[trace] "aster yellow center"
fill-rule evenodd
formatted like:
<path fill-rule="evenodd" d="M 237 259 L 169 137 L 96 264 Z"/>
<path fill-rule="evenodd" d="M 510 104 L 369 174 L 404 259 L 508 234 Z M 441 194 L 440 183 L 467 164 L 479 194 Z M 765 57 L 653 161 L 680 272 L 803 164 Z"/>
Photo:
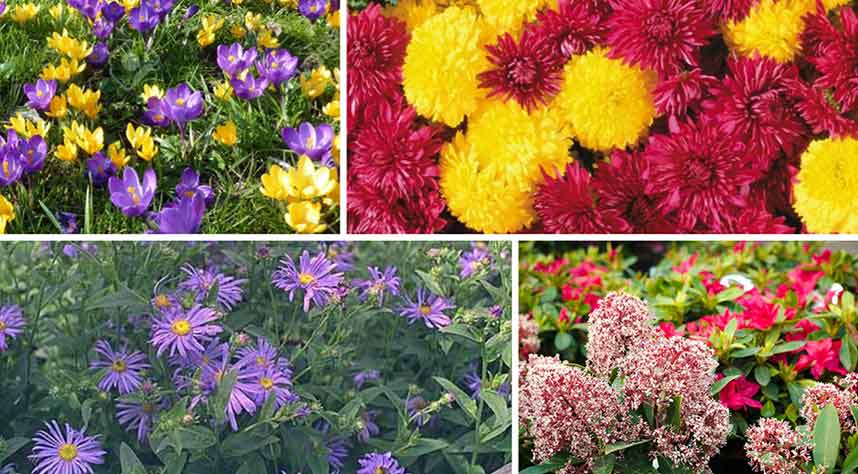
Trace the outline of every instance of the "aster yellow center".
<path fill-rule="evenodd" d="M 58 453 L 59 457 L 65 461 L 70 462 L 77 458 L 78 454 L 77 447 L 71 444 L 64 444 L 59 448 Z"/>
<path fill-rule="evenodd" d="M 153 404 L 148 402 L 144 402 L 141 407 L 142 411 L 145 413 L 152 413 L 154 410 L 154 406 Z"/>
<path fill-rule="evenodd" d="M 158 294 L 155 298 L 155 306 L 162 308 L 170 306 L 170 301 L 168 297 L 166 295 L 162 294 Z"/>
<path fill-rule="evenodd" d="M 171 327 L 171 331 L 175 334 L 179 336 L 184 336 L 188 334 L 191 330 L 191 326 L 188 320 L 184 319 L 180 319 L 172 323 Z"/>
<path fill-rule="evenodd" d="M 266 391 L 270 391 L 273 387 L 274 383 L 272 379 L 267 377 L 264 377 L 260 379 L 260 384 Z"/>
<path fill-rule="evenodd" d="M 256 359 L 256 365 L 259 366 L 265 366 L 267 363 L 267 361 L 265 357 L 261 356 L 257 356 Z"/>
<path fill-rule="evenodd" d="M 112 371 L 121 373 L 127 370 L 127 365 L 125 361 L 120 359 L 121 360 L 115 360 L 112 364 Z"/>
<path fill-rule="evenodd" d="M 380 466 L 375 469 L 374 474 L 385 474 L 385 471 L 383 467 Z"/>
<path fill-rule="evenodd" d="M 424 315 L 427 315 L 431 313 L 431 307 L 424 305 L 419 308 L 420 313 Z"/>
<path fill-rule="evenodd" d="M 315 277 L 312 275 L 308 273 L 299 273 L 298 278 L 299 282 L 303 285 L 307 285 L 315 281 Z"/>
<path fill-rule="evenodd" d="M 4 331 L 6 328 L 7 327 L 5 322 L 1 321 L 0 322 L 0 332 Z"/>

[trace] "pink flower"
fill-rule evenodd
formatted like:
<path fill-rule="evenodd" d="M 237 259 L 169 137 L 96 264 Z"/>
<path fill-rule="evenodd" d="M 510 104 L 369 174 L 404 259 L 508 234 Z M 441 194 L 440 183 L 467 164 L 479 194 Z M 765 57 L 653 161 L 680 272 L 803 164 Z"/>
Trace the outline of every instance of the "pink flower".
<path fill-rule="evenodd" d="M 532 315 L 528 314 L 519 316 L 519 357 L 525 359 L 532 353 L 538 352 L 540 347 L 540 341 L 538 336 L 539 330 L 539 326 L 533 319 Z"/>
<path fill-rule="evenodd" d="M 812 444 L 793 429 L 789 422 L 770 418 L 761 418 L 755 425 L 748 429 L 747 434 L 746 452 L 750 461 L 751 466 L 764 474 L 794 474 L 803 471 L 803 466 L 811 460 L 811 454 Z"/>
<path fill-rule="evenodd" d="M 683 331 L 679 329 L 671 323 L 667 322 L 661 322 L 658 326 L 664 335 L 669 338 L 674 337 L 680 337 L 683 335 Z"/>
<path fill-rule="evenodd" d="M 753 328 L 761 331 L 765 331 L 773 327 L 781 307 L 777 304 L 768 302 L 760 296 L 744 299 L 741 303 L 745 309 L 743 315 L 747 322 L 747 327 Z"/>
<path fill-rule="evenodd" d="M 650 323 L 651 316 L 647 305 L 636 297 L 623 293 L 611 292 L 603 299 L 597 310 L 593 311 L 590 315 L 589 339 L 587 345 L 587 366 L 596 376 L 606 376 L 622 364 L 623 360 L 631 349 L 652 339 L 657 335 L 657 331 Z"/>
<path fill-rule="evenodd" d="M 830 404 L 836 409 L 843 432 L 855 432 L 856 426 L 850 409 L 858 403 L 858 396 L 848 387 L 844 390 L 834 384 L 826 383 L 819 383 L 806 389 L 802 397 L 802 406 L 800 414 L 806 421 L 808 426 L 813 426 L 820 411 L 826 406 Z"/>
<path fill-rule="evenodd" d="M 806 353 L 801 355 L 795 366 L 797 372 L 810 367 L 813 378 L 818 380 L 823 374 L 825 370 L 842 375 L 847 373 L 840 364 L 839 358 L 839 354 L 841 347 L 841 341 L 836 341 L 831 338 L 816 341 L 808 341 L 803 348 Z"/>
<path fill-rule="evenodd" d="M 678 265 L 672 267 L 673 271 L 680 274 L 685 274 L 689 273 L 695 264 L 699 256 L 697 253 L 695 253 L 689 257 L 689 258 Z"/>
<path fill-rule="evenodd" d="M 807 319 L 801 319 L 795 324 L 794 328 L 799 330 L 785 334 L 786 341 L 805 340 L 809 335 L 818 330 L 820 326 L 813 322 Z"/>
<path fill-rule="evenodd" d="M 570 320 L 567 308 L 563 307 L 560 311 L 558 317 L 558 322 L 560 326 L 564 326 L 568 324 Z"/>
<path fill-rule="evenodd" d="M 749 380 L 743 375 L 738 378 L 731 381 L 719 392 L 719 399 L 722 404 L 732 410 L 737 411 L 747 408 L 761 409 L 762 405 L 759 401 L 753 398 L 760 389 L 759 385 Z M 722 379 L 724 375 L 718 374 L 717 379 Z"/>

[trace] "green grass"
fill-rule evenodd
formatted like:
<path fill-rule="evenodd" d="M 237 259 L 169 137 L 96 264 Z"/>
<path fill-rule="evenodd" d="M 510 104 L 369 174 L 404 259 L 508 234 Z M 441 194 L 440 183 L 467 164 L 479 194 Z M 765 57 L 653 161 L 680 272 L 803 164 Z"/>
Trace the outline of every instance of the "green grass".
<path fill-rule="evenodd" d="M 74 117 L 91 128 L 101 126 L 105 131 L 105 145 L 121 139 L 128 153 L 134 155 L 123 135 L 127 122 L 138 124 L 145 107 L 140 96 L 144 84 L 159 84 L 163 90 L 183 82 L 204 93 L 206 100 L 204 115 L 189 125 L 189 139 L 181 144 L 177 129 L 153 129 L 160 152 L 149 165 L 134 157 L 130 163 L 140 172 L 151 164 L 158 175 L 158 192 L 150 210 L 157 210 L 174 198 L 174 188 L 184 167 L 191 166 L 202 175 L 202 181 L 214 187 L 216 199 L 203 220 L 202 233 L 290 233 L 279 204 L 259 193 L 260 178 L 274 160 L 296 163 L 297 157 L 286 149 L 280 138 L 280 128 L 306 123 L 332 122 L 320 109 L 334 97 L 334 87 L 312 102 L 303 96 L 297 78 L 290 81 L 283 95 L 270 91 L 252 104 L 235 98 L 227 104 L 215 98 L 212 90 L 224 78 L 215 61 L 217 45 L 234 43 L 229 27 L 244 20 L 246 11 L 262 14 L 264 24 L 279 31 L 280 46 L 300 58 L 299 68 L 304 72 L 322 64 L 332 70 L 339 65 L 339 34 L 322 20 L 313 25 L 295 11 L 259 0 L 246 0 L 239 7 L 220 2 L 178 0 L 175 9 L 147 40 L 121 20 L 108 43 L 111 51 L 110 64 L 100 71 L 89 68 L 70 82 L 102 92 L 101 103 L 103 108 L 96 120 Z M 138 233 L 148 229 L 145 220 L 126 217 L 111 204 L 105 187 L 92 187 L 85 175 L 84 153 L 78 163 L 66 164 L 53 157 L 53 148 L 62 141 L 61 125 L 71 122 L 71 114 L 61 121 L 51 120 L 53 127 L 46 138 L 51 148 L 45 169 L 0 192 L 16 205 L 17 218 L 6 228 L 9 233 L 57 233 L 57 229 L 44 209 L 76 213 L 82 226 L 87 213 L 90 233 Z M 95 43 L 88 26 L 79 15 L 56 22 L 46 11 L 58 1 L 35 0 L 42 8 L 36 19 L 21 26 L 6 17 L 0 20 L 0 122 L 5 123 L 19 111 L 29 113 L 21 86 L 35 81 L 44 65 L 57 62 L 58 55 L 47 47 L 46 38 L 53 32 L 66 28 L 73 37 Z M 202 49 L 195 39 L 203 17 L 212 13 L 226 19 L 214 44 Z M 212 130 L 227 120 L 234 120 L 239 130 L 239 144 L 230 149 L 210 139 Z M 339 208 L 333 207 L 325 215 L 331 233 L 339 230 Z M 187 7 L 196 2 L 201 10 L 187 22 L 181 19 Z M 246 47 L 256 43 L 251 33 L 240 42 Z M 92 203 L 88 210 L 86 194 L 91 187 Z"/>

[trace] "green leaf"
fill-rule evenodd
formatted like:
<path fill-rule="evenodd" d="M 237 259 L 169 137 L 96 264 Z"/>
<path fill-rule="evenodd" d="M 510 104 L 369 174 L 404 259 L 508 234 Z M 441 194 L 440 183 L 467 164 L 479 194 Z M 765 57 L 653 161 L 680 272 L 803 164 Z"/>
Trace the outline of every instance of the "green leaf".
<path fill-rule="evenodd" d="M 272 436 L 264 430 L 252 430 L 248 432 L 241 432 L 233 434 L 227 437 L 220 446 L 220 450 L 224 458 L 240 457 L 248 454 L 268 445 L 278 442 L 277 436 Z"/>
<path fill-rule="evenodd" d="M 558 332 L 555 337 L 554 342 L 557 351 L 563 351 L 570 347 L 573 341 L 573 337 L 569 333 L 565 332 Z"/>
<path fill-rule="evenodd" d="M 733 358 L 742 358 L 751 356 L 755 355 L 760 352 L 761 348 L 759 347 L 750 347 L 748 348 L 741 349 L 731 352 L 730 355 Z"/>
<path fill-rule="evenodd" d="M 546 474 L 560 469 L 566 465 L 569 461 L 568 456 L 562 455 L 556 455 L 544 463 L 521 470 L 518 474 Z"/>
<path fill-rule="evenodd" d="M 14 437 L 4 441 L 3 445 L 6 448 L 2 451 L 0 451 L 0 464 L 2 464 L 6 459 L 10 457 L 30 442 L 30 439 L 22 437 Z"/>
<path fill-rule="evenodd" d="M 543 302 L 551 302 L 557 299 L 558 293 L 557 288 L 553 286 L 549 286 L 549 287 L 545 289 L 541 296 L 540 300 Z"/>
<path fill-rule="evenodd" d="M 236 472 L 236 474 L 257 474 L 266 472 L 266 468 L 264 460 L 257 454 L 254 454 L 241 465 Z"/>
<path fill-rule="evenodd" d="M 850 372 L 854 371 L 858 362 L 858 347 L 852 342 L 851 337 L 848 335 L 842 339 L 842 344 L 839 356 L 841 363 L 846 370 Z"/>
<path fill-rule="evenodd" d="M 428 273 L 424 272 L 420 270 L 414 270 L 418 275 L 424 283 L 427 288 L 433 293 L 438 296 L 444 296 L 444 292 L 436 278 Z"/>
<path fill-rule="evenodd" d="M 742 374 L 734 374 L 730 375 L 726 375 L 722 378 L 714 383 L 713 384 L 710 389 L 710 394 L 714 396 L 719 393 L 732 381 L 739 378 Z"/>
<path fill-rule="evenodd" d="M 771 353 L 773 355 L 794 351 L 803 348 L 807 341 L 795 341 L 779 344 L 773 347 Z"/>
<path fill-rule="evenodd" d="M 681 429 L 681 417 L 682 395 L 674 397 L 668 410 L 668 415 L 667 420 L 669 424 L 678 430 Z"/>
<path fill-rule="evenodd" d="M 615 454 L 609 454 L 598 458 L 594 461 L 593 470 L 593 474 L 610 474 L 613 472 L 616 459 Z"/>
<path fill-rule="evenodd" d="M 826 472 L 832 472 L 836 464 L 840 447 L 841 433 L 841 428 L 837 411 L 832 404 L 828 404 L 821 410 L 813 427 L 813 458 L 815 465 Z"/>
<path fill-rule="evenodd" d="M 201 426 L 193 426 L 189 427 L 179 427 L 176 431 L 176 435 L 180 441 L 183 449 L 191 451 L 202 451 L 217 444 L 217 438 L 211 429 Z"/>
<path fill-rule="evenodd" d="M 184 468 L 187 461 L 188 455 L 184 453 L 182 454 L 173 456 L 166 464 L 164 474 L 182 474 Z"/>
<path fill-rule="evenodd" d="M 480 397 L 483 399 L 495 416 L 497 425 L 506 424 L 511 417 L 509 408 L 506 399 L 493 390 L 480 390 Z"/>
<path fill-rule="evenodd" d="M 736 318 L 732 318 L 725 327 L 724 332 L 728 337 L 728 338 L 732 339 L 737 329 L 738 321 Z"/>
<path fill-rule="evenodd" d="M 741 296 L 745 293 L 744 289 L 736 286 L 732 286 L 718 293 L 715 297 L 715 301 L 718 303 L 722 303 L 735 300 Z"/>
<path fill-rule="evenodd" d="M 756 382 L 762 386 L 768 385 L 771 380 L 771 372 L 768 366 L 763 365 L 761 366 L 757 366 L 754 370 L 754 375 Z"/>
<path fill-rule="evenodd" d="M 843 462 L 840 474 L 851 474 L 855 472 L 858 467 L 858 448 L 853 448 L 849 453 Z"/>
<path fill-rule="evenodd" d="M 442 328 L 438 331 L 442 333 L 457 335 L 478 343 L 481 341 L 479 337 L 470 326 L 463 324 L 456 323 Z"/>
<path fill-rule="evenodd" d="M 446 441 L 438 439 L 426 438 L 421 438 L 416 443 L 416 444 L 407 448 L 397 452 L 398 457 L 419 457 L 439 450 L 446 449 L 450 444 Z"/>
<path fill-rule="evenodd" d="M 625 442 L 609 444 L 605 447 L 604 454 L 609 454 L 627 449 L 628 448 L 639 445 L 644 444 L 649 442 L 649 440 L 639 440 L 641 441 L 629 442 Z"/>
<path fill-rule="evenodd" d="M 145 467 L 131 448 L 123 442 L 120 446 L 120 454 L 121 474 L 146 474 Z"/>
<path fill-rule="evenodd" d="M 462 390 L 452 382 L 442 377 L 433 377 L 434 380 L 441 385 L 445 390 L 453 395 L 457 403 L 469 416 L 475 420 L 477 419 L 477 409 L 476 402 L 471 398 Z"/>

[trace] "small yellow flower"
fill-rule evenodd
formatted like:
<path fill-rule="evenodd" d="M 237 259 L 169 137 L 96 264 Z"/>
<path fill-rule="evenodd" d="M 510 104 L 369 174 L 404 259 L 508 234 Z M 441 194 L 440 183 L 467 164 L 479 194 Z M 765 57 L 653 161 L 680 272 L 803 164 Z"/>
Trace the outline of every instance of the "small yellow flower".
<path fill-rule="evenodd" d="M 47 134 L 50 128 L 50 124 L 41 119 L 36 118 L 34 122 L 27 119 L 19 112 L 15 116 L 10 118 L 10 124 L 6 128 L 15 130 L 18 134 L 18 135 L 28 139 L 36 135 L 43 137 L 47 137 Z"/>
<path fill-rule="evenodd" d="M 230 100 L 233 95 L 233 90 L 231 86 L 228 82 L 221 82 L 216 85 L 214 89 L 214 93 L 217 98 L 221 100 L 226 101 Z"/>
<path fill-rule="evenodd" d="M 317 167 L 309 157 L 303 155 L 296 166 L 285 170 L 277 165 L 272 165 L 267 173 L 262 176 L 262 183 L 261 192 L 266 196 L 276 200 L 294 202 L 324 197 L 336 187 L 338 182 L 336 170 L 323 165 Z"/>
<path fill-rule="evenodd" d="M 41 8 L 30 2 L 29 3 L 17 5 L 13 11 L 10 17 L 13 21 L 17 22 L 20 25 L 22 25 L 35 17 Z"/>
<path fill-rule="evenodd" d="M 43 69 L 40 77 L 45 80 L 56 80 L 62 83 L 66 82 L 73 77 L 84 71 L 86 67 L 86 63 L 81 63 L 75 59 L 69 60 L 66 58 L 62 58 L 59 65 L 46 65 Z"/>
<path fill-rule="evenodd" d="M 64 95 L 58 94 L 52 98 L 51 103 L 50 101 L 49 109 L 45 114 L 49 116 L 55 118 L 64 118 L 67 114 L 67 103 L 66 99 Z"/>
<path fill-rule="evenodd" d="M 93 119 L 97 116 L 101 109 L 99 102 L 101 95 L 101 91 L 94 91 L 87 89 L 82 89 L 74 83 L 68 89 L 66 93 L 69 105 L 79 111 L 83 112 L 88 118 Z"/>
<path fill-rule="evenodd" d="M 69 162 L 76 161 L 78 157 L 78 148 L 74 141 L 66 137 L 63 144 L 58 146 L 55 151 L 55 155 L 59 160 Z"/>
<path fill-rule="evenodd" d="M 25 135 L 27 132 L 28 126 L 28 121 L 19 113 L 15 116 L 10 118 L 10 125 L 6 127 L 9 129 L 14 129 L 18 135 Z"/>
<path fill-rule="evenodd" d="M 47 45 L 59 53 L 79 61 L 84 59 L 90 55 L 92 51 L 92 47 L 85 41 L 78 40 L 70 36 L 65 28 L 62 33 L 53 32 L 51 36 L 47 38 Z"/>
<path fill-rule="evenodd" d="M 140 147 L 135 150 L 138 156 L 145 161 L 150 161 L 156 156 L 158 152 L 158 148 L 155 144 L 153 138 L 148 138 L 142 142 Z"/>
<path fill-rule="evenodd" d="M 261 14 L 254 14 L 248 11 L 245 15 L 245 27 L 250 31 L 256 31 L 260 27 L 262 20 Z"/>
<path fill-rule="evenodd" d="M 331 12 L 327 15 L 327 23 L 330 28 L 334 29 L 338 29 L 340 25 L 340 15 L 339 10 Z"/>
<path fill-rule="evenodd" d="M 328 227 L 324 224 L 321 224 L 321 204 L 306 201 L 294 203 L 287 205 L 287 212 L 285 215 L 285 221 L 296 233 L 306 234 L 322 232 Z"/>
<path fill-rule="evenodd" d="M 149 99 L 154 97 L 159 99 L 163 97 L 165 93 L 158 85 L 152 85 L 146 84 L 143 89 L 143 93 L 140 96 L 145 104 Z"/>
<path fill-rule="evenodd" d="M 235 39 L 242 39 L 246 36 L 247 32 L 247 31 L 243 26 L 239 24 L 234 24 L 230 29 L 231 33 Z"/>
<path fill-rule="evenodd" d="M 200 47 L 204 48 L 214 43 L 215 39 L 215 34 L 216 33 L 204 30 L 199 30 L 197 34 L 197 41 Z"/>
<path fill-rule="evenodd" d="M 54 20 L 59 20 L 62 16 L 64 8 L 62 3 L 57 3 L 49 9 L 49 13 Z"/>
<path fill-rule="evenodd" d="M 135 9 L 138 5 L 139 7 L 140 0 L 122 0 L 122 3 L 126 11 L 126 12 L 130 12 L 134 7 Z"/>
<path fill-rule="evenodd" d="M 102 128 L 100 127 L 92 131 L 84 127 L 82 132 L 78 137 L 77 144 L 81 149 L 90 155 L 93 155 L 103 149 L 104 143 L 104 133 Z"/>
<path fill-rule="evenodd" d="M 224 145 L 228 146 L 232 146 L 236 144 L 238 140 L 237 133 L 237 129 L 235 123 L 231 121 L 228 121 L 222 125 L 218 126 L 213 134 L 213 138 Z"/>
<path fill-rule="evenodd" d="M 0 195 L 0 234 L 5 234 L 7 224 L 15 219 L 16 215 L 15 212 L 14 207 L 11 202 L 7 200 L 4 196 Z"/>
<path fill-rule="evenodd" d="M 279 40 L 274 36 L 272 32 L 267 29 L 263 28 L 260 32 L 257 38 L 257 46 L 261 49 L 274 49 L 280 46 Z"/>
<path fill-rule="evenodd" d="M 338 134 L 334 136 L 332 143 L 332 156 L 336 164 L 339 165 L 340 161 L 340 135 Z"/>
<path fill-rule="evenodd" d="M 130 161 L 130 157 L 128 157 L 125 150 L 120 141 L 115 141 L 109 145 L 108 150 L 108 157 L 116 168 L 118 170 L 122 168 Z"/>
<path fill-rule="evenodd" d="M 331 72 L 323 65 L 321 65 L 309 73 L 311 74 L 305 78 L 304 74 L 300 76 L 300 83 L 305 95 L 312 99 L 314 99 L 324 93 L 328 85 L 331 84 L 332 80 Z"/>
<path fill-rule="evenodd" d="M 340 97 L 339 92 L 337 92 L 331 102 L 322 107 L 322 111 L 328 116 L 334 119 L 339 119 L 340 115 Z"/>
<path fill-rule="evenodd" d="M 135 129 L 132 123 L 128 123 L 126 129 L 126 137 L 133 148 L 137 148 L 142 142 L 146 137 L 151 137 L 151 130 L 147 127 L 141 126 Z"/>
<path fill-rule="evenodd" d="M 201 20 L 201 28 L 197 35 L 197 40 L 200 47 L 206 47 L 212 44 L 215 40 L 216 34 L 222 27 L 224 23 L 224 19 L 214 15 L 208 15 Z"/>

